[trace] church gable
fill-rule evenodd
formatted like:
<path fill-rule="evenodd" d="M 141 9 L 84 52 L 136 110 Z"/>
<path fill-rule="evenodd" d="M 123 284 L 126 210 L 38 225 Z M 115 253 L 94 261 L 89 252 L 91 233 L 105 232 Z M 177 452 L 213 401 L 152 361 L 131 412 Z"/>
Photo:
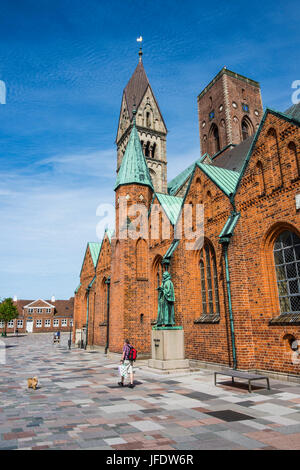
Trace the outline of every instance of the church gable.
<path fill-rule="evenodd" d="M 204 205 L 204 211 L 205 223 L 209 222 L 217 215 L 219 215 L 225 211 L 226 213 L 232 209 L 229 198 L 224 193 L 224 192 L 214 180 L 204 172 L 202 167 L 196 165 L 190 180 L 188 188 L 184 200 L 184 204 L 190 204 L 193 208 L 193 217 L 195 217 L 195 205 L 197 204 Z"/>
<path fill-rule="evenodd" d="M 237 193 L 239 197 L 243 195 L 249 200 L 249 194 L 251 194 L 251 199 L 265 195 L 271 194 L 273 191 L 288 187 L 300 178 L 300 160 L 299 156 L 300 140 L 299 122 L 271 110 L 267 110 L 259 128 L 255 136 L 251 147 L 247 156 L 241 176 Z"/>
<path fill-rule="evenodd" d="M 86 249 L 80 274 L 80 280 L 90 277 L 94 276 L 95 272 L 95 266 L 96 264 L 93 259 L 91 251 L 90 243 L 89 242 Z"/>
<path fill-rule="evenodd" d="M 161 132 L 165 134 L 167 131 L 161 112 L 150 85 L 149 84 L 140 104 L 137 109 L 137 126 L 143 127 L 152 130 Z"/>
<path fill-rule="evenodd" d="M 97 263 L 96 270 L 97 273 L 107 269 L 110 269 L 111 265 L 111 244 L 109 236 L 107 232 L 105 232 L 100 251 Z"/>

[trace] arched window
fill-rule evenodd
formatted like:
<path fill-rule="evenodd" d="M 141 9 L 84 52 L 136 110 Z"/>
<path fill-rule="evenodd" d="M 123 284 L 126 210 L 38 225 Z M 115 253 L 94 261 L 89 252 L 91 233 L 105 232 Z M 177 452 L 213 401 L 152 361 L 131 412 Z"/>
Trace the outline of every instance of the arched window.
<path fill-rule="evenodd" d="M 219 315 L 220 310 L 219 307 L 219 296 L 218 281 L 216 259 L 215 253 L 213 248 L 210 244 L 206 243 L 203 249 L 201 250 L 199 267 L 200 271 L 201 286 L 202 308 L 202 315 Z"/>
<path fill-rule="evenodd" d="M 140 239 L 137 241 L 136 248 L 136 268 L 137 278 L 140 279 L 147 279 L 148 277 L 147 268 L 148 252 L 147 247 L 147 243 L 144 239 Z"/>
<path fill-rule="evenodd" d="M 212 156 L 218 152 L 219 150 L 220 152 L 220 142 L 219 131 L 217 126 L 214 122 L 211 126 L 209 134 L 209 151 L 211 156 Z"/>
<path fill-rule="evenodd" d="M 295 234 L 286 230 L 279 235 L 274 244 L 274 257 L 278 291 L 281 315 L 282 314 L 300 313 L 300 238 Z"/>
<path fill-rule="evenodd" d="M 149 157 L 150 155 L 150 143 L 148 140 L 145 147 L 145 157 Z"/>
<path fill-rule="evenodd" d="M 248 138 L 249 136 L 253 134 L 253 126 L 251 121 L 246 115 L 242 120 L 241 126 L 242 134 L 242 140 L 244 140 Z"/>
<path fill-rule="evenodd" d="M 151 114 L 148 110 L 146 113 L 146 127 L 151 128 Z"/>
<path fill-rule="evenodd" d="M 156 147 L 156 143 L 153 143 L 151 154 L 151 157 L 154 158 L 155 157 Z"/>

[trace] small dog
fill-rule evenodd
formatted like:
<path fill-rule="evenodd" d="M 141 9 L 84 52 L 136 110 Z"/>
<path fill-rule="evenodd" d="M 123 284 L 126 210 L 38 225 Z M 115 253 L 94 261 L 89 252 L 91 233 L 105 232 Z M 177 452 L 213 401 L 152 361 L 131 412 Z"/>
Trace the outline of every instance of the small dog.
<path fill-rule="evenodd" d="M 28 387 L 28 388 L 32 388 L 32 389 L 36 390 L 38 382 L 38 381 L 37 377 L 32 377 L 34 378 L 29 378 L 27 379 Z"/>

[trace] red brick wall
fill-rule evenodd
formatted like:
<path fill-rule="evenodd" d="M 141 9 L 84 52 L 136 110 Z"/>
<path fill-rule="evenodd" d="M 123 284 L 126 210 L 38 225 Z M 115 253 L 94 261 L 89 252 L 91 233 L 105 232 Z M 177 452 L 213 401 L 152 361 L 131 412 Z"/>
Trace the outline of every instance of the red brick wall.
<path fill-rule="evenodd" d="M 210 133 L 211 126 L 213 123 L 218 126 L 221 149 L 231 143 L 238 145 L 242 140 L 241 123 L 244 116 L 248 116 L 253 125 L 253 132 L 257 129 L 263 113 L 260 88 L 247 79 L 237 78 L 226 72 L 221 74 L 214 84 L 202 95 L 198 99 L 198 109 L 200 136 L 201 154 L 208 153 L 212 156 L 216 153 L 214 148 L 213 139 Z M 245 113 L 242 108 L 242 103 L 248 104 L 249 108 L 249 113 Z M 211 111 L 214 111 L 214 118 L 210 120 L 209 115 Z M 236 108 L 233 107 L 233 103 L 236 103 Z M 258 116 L 254 113 L 258 110 Z"/>
<path fill-rule="evenodd" d="M 291 325 L 277 326 L 269 324 L 270 320 L 278 316 L 280 311 L 273 253 L 274 242 L 277 236 L 284 230 L 289 230 L 299 235 L 300 229 L 300 216 L 295 204 L 295 195 L 300 192 L 300 180 L 296 162 L 293 155 L 288 151 L 288 143 L 294 142 L 298 151 L 298 157 L 300 150 L 300 132 L 298 127 L 272 114 L 269 114 L 258 139 L 251 159 L 236 197 L 237 208 L 241 213 L 241 219 L 237 226 L 235 238 L 241 238 L 241 244 L 232 253 L 232 270 L 237 271 L 240 266 L 236 261 L 235 251 L 243 254 L 247 274 L 245 280 L 245 289 L 248 293 L 249 307 L 238 303 L 239 299 L 235 295 L 234 302 L 235 317 L 239 315 L 242 329 L 242 318 L 249 316 L 251 319 L 254 350 L 254 360 L 256 368 L 295 373 L 300 373 L 299 366 L 292 364 L 291 357 L 292 352 L 286 339 L 286 335 L 292 335 L 300 341 L 300 327 Z M 262 163 L 265 192 L 261 183 L 261 175 L 257 165 L 258 160 Z M 273 135 L 269 135 L 272 129 L 276 130 L 278 148 Z"/>

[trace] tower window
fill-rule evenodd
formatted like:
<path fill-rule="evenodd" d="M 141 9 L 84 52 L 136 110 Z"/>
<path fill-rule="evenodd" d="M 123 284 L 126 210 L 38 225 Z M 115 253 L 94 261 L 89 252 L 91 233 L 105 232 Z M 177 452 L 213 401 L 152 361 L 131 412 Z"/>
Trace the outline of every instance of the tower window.
<path fill-rule="evenodd" d="M 150 112 L 147 112 L 146 115 L 146 127 L 151 127 L 151 117 Z"/>
<path fill-rule="evenodd" d="M 156 143 L 154 143 L 152 147 L 151 155 L 153 159 L 154 158 L 155 158 L 156 147 Z"/>
<path fill-rule="evenodd" d="M 249 135 L 249 129 L 247 124 L 244 120 L 242 123 L 242 136 L 243 140 L 247 139 Z"/>
<path fill-rule="evenodd" d="M 245 116 L 242 121 L 241 125 L 242 135 L 242 139 L 244 140 L 248 138 L 253 132 L 253 128 L 252 124 L 250 120 L 247 116 Z"/>
<path fill-rule="evenodd" d="M 210 136 L 212 143 L 211 149 L 212 151 L 212 155 L 220 151 L 220 141 L 218 127 L 214 124 L 212 124 L 210 132 Z"/>
<path fill-rule="evenodd" d="M 249 105 L 245 104 L 242 104 L 242 107 L 243 111 L 249 113 Z"/>
<path fill-rule="evenodd" d="M 145 147 L 145 157 L 150 157 L 150 143 L 148 140 Z"/>

